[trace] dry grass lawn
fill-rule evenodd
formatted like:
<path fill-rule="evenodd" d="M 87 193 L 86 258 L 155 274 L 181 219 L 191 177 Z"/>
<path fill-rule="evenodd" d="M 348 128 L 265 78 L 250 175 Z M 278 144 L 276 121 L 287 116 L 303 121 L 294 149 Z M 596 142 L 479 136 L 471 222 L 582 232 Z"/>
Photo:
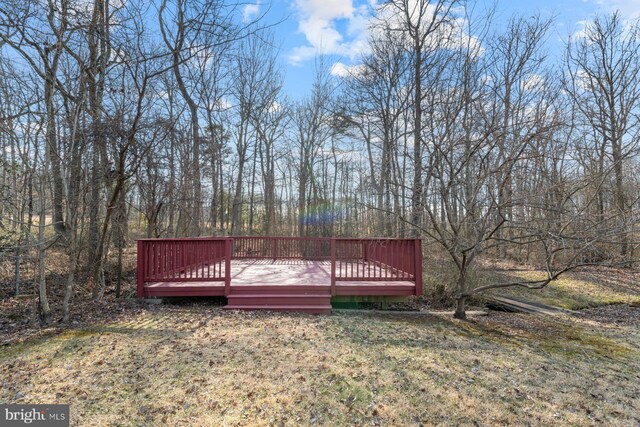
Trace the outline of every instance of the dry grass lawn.
<path fill-rule="evenodd" d="M 291 425 L 502 425 L 507 424 L 530 425 L 638 425 L 640 421 L 640 334 L 638 309 L 621 307 L 634 315 L 614 324 L 608 315 L 548 318 L 500 313 L 462 323 L 443 315 L 343 312 L 324 317 L 291 314 L 232 313 L 207 305 L 153 306 L 127 319 L 0 348 L 0 402 L 70 403 L 73 425 L 101 426 L 114 425 Z"/>

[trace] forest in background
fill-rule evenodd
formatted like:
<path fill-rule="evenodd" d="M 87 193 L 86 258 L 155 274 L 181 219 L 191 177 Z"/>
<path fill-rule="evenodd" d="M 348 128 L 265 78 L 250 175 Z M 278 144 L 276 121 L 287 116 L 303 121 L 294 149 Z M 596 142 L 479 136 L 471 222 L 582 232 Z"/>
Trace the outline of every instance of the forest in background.
<path fill-rule="evenodd" d="M 597 17 L 567 41 L 561 60 L 547 56 L 552 20 L 539 16 L 513 16 L 505 28 L 493 26 L 493 10 L 481 10 L 473 2 L 406 0 L 380 3 L 370 27 L 369 49 L 358 65 L 337 70 L 320 57 L 311 92 L 293 101 L 283 91 L 284 69 L 272 27 L 259 18 L 243 23 L 240 4 L 221 1 L 5 0 L 0 5 L 0 260 L 9 272 L 32 265 L 22 284 L 37 293 L 41 322 L 50 322 L 51 309 L 47 296 L 47 262 L 63 253 L 67 264 L 62 314 L 67 322 L 79 279 L 91 278 L 92 298 L 100 300 L 111 287 L 120 296 L 123 252 L 136 238 L 218 235 L 273 235 L 391 237 L 423 237 L 427 262 L 431 253 L 445 254 L 457 272 L 451 286 L 461 316 L 467 299 L 491 288 L 513 286 L 541 288 L 567 271 L 583 265 L 633 266 L 637 261 L 638 212 L 640 192 L 640 60 L 639 25 L 616 14 Z M 545 279 L 477 286 L 469 277 L 480 255 L 534 265 L 546 272 Z M 10 296 L 14 284 L 4 282 L 2 292 Z"/>

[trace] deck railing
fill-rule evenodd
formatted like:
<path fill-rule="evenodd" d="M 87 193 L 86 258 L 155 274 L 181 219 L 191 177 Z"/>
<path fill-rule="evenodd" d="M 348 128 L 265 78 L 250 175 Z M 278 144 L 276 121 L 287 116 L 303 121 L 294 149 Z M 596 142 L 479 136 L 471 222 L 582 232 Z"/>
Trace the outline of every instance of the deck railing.
<path fill-rule="evenodd" d="M 229 259 L 228 255 L 230 239 L 222 238 L 176 238 L 174 239 L 144 239 L 138 240 L 138 296 L 142 292 L 145 282 L 204 282 L 229 281 L 230 277 Z"/>
<path fill-rule="evenodd" d="M 330 238 L 308 237 L 273 237 L 251 236 L 239 236 L 237 237 L 232 237 L 232 259 L 294 259 L 317 260 L 330 260 Z"/>
<path fill-rule="evenodd" d="M 142 239 L 138 241 L 138 295 L 142 296 L 145 282 L 225 282 L 225 294 L 229 294 L 231 278 L 231 259 L 298 259 L 331 262 L 331 288 L 334 295 L 337 281 L 378 281 L 382 282 L 409 281 L 415 282 L 417 295 L 422 294 L 422 256 L 420 239 L 332 238 L 310 237 L 282 237 L 240 236 L 235 237 L 182 238 L 170 239 Z"/>
<path fill-rule="evenodd" d="M 422 256 L 420 239 L 361 239 L 337 238 L 332 240 L 334 248 L 332 252 L 332 293 L 335 293 L 335 285 L 337 281 L 382 281 L 386 282 L 403 281 L 413 281 L 416 285 L 416 295 L 420 295 L 422 291 Z"/>
<path fill-rule="evenodd" d="M 414 255 L 415 247 L 414 240 L 392 239 L 336 239 L 336 280 L 342 280 L 357 281 L 361 280 L 372 281 L 392 281 L 396 280 L 411 281 L 415 278 L 415 259 Z"/>

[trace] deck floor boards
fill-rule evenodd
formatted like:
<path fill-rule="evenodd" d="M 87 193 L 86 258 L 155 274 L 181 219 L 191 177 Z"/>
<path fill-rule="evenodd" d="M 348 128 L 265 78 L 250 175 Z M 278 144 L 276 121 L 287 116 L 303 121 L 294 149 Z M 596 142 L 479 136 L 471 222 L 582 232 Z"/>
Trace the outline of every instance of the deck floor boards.
<path fill-rule="evenodd" d="M 266 260 L 232 260 L 231 265 L 231 286 L 257 285 L 284 286 L 298 285 L 315 286 L 321 286 L 330 285 L 331 265 L 329 261 L 281 260 Z"/>

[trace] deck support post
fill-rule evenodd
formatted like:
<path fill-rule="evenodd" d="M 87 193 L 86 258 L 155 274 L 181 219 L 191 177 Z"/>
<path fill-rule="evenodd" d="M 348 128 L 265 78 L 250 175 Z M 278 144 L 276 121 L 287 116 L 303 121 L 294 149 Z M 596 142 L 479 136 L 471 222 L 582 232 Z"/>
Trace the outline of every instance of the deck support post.
<path fill-rule="evenodd" d="M 145 257 L 144 250 L 145 248 L 144 241 L 138 240 L 137 243 L 137 297 L 141 299 L 144 295 L 145 266 Z"/>
<path fill-rule="evenodd" d="M 414 254 L 415 258 L 414 267 L 415 291 L 415 295 L 418 296 L 422 295 L 423 291 L 422 270 L 422 244 L 421 239 L 415 239 L 414 244 Z"/>
<path fill-rule="evenodd" d="M 336 295 L 336 238 L 331 238 L 330 242 L 331 264 L 331 295 L 334 296 Z"/>
<path fill-rule="evenodd" d="M 232 240 L 228 238 L 225 242 L 225 296 L 228 296 L 230 293 L 231 271 L 231 246 Z"/>

